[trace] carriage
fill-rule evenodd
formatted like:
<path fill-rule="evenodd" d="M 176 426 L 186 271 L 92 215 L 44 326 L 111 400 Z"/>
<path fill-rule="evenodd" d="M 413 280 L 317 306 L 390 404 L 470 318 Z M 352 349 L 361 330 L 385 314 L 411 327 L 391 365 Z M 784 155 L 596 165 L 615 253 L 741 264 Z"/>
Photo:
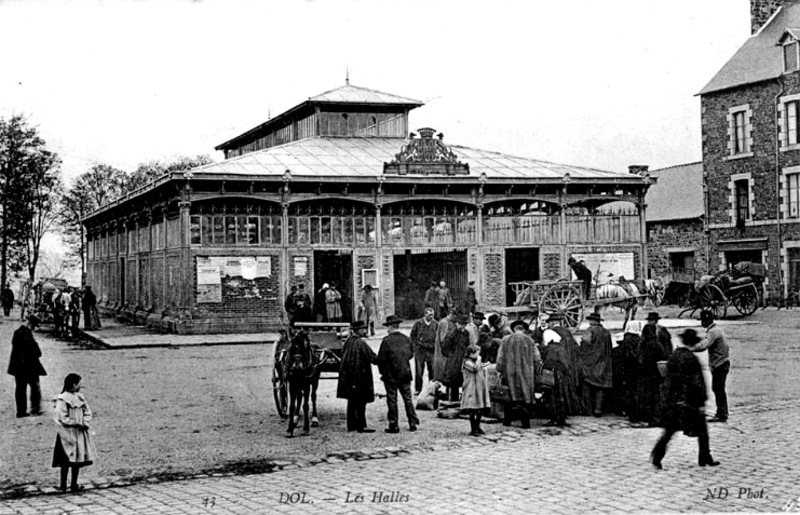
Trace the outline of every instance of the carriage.
<path fill-rule="evenodd" d="M 561 315 L 563 325 L 571 329 L 577 328 L 583 320 L 585 311 L 598 309 L 604 307 L 647 297 L 650 295 L 631 295 L 624 298 L 588 299 L 583 296 L 583 282 L 564 279 L 553 281 L 521 281 L 508 283 L 514 294 L 515 302 L 514 306 L 489 308 L 494 311 L 508 315 L 514 315 L 518 318 L 530 317 L 532 322 L 534 312 Z"/>
<path fill-rule="evenodd" d="M 733 306 L 741 315 L 748 316 L 754 313 L 761 303 L 760 286 L 763 281 L 763 275 L 762 265 L 747 262 L 743 262 L 711 275 L 704 275 L 697 277 L 693 271 L 673 270 L 669 277 L 669 289 L 672 293 L 672 300 L 684 309 L 678 315 L 699 310 L 707 310 L 712 312 L 717 319 L 726 317 L 729 306 Z"/>
<path fill-rule="evenodd" d="M 338 373 L 343 351 L 343 345 L 348 333 L 349 323 L 330 323 L 296 322 L 293 327 L 286 324 L 280 331 L 280 339 L 274 344 L 272 375 L 273 393 L 276 409 L 281 418 L 286 418 L 288 414 L 289 396 L 288 380 L 286 370 L 286 365 L 289 357 L 288 353 L 291 340 L 298 331 L 302 330 L 307 331 L 315 356 L 315 363 L 316 373 Z M 334 378 L 335 376 L 323 376 L 319 378 Z M 316 411 L 314 407 L 314 415 L 316 418 Z"/>

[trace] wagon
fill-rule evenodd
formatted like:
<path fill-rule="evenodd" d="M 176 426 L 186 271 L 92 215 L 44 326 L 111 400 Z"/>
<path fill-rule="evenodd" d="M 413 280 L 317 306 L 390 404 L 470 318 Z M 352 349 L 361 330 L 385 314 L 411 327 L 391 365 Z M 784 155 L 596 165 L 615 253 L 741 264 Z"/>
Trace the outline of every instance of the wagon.
<path fill-rule="evenodd" d="M 671 284 L 678 284 L 673 290 L 680 290 L 684 292 L 679 300 L 679 305 L 684 308 L 679 314 L 701 310 L 711 311 L 717 319 L 724 318 L 728 311 L 728 306 L 733 306 L 742 316 L 748 316 L 754 313 L 761 302 L 758 285 L 761 281 L 761 276 L 755 272 L 756 266 L 751 272 L 749 263 L 742 263 L 711 275 L 704 275 L 697 278 L 683 274 L 674 274 L 671 278 Z"/>
<path fill-rule="evenodd" d="M 320 375 L 320 378 L 331 379 L 337 377 L 341 361 L 344 341 L 348 334 L 346 330 L 351 325 L 347 323 L 328 323 L 296 322 L 293 327 L 286 324 L 280 331 L 280 338 L 274 345 L 272 375 L 273 394 L 277 412 L 281 418 L 287 418 L 288 402 L 288 383 L 285 366 L 291 339 L 298 330 L 307 330 L 316 358 L 318 372 L 328 373 L 327 377 Z M 331 372 L 337 374 L 337 376 L 330 376 Z"/>

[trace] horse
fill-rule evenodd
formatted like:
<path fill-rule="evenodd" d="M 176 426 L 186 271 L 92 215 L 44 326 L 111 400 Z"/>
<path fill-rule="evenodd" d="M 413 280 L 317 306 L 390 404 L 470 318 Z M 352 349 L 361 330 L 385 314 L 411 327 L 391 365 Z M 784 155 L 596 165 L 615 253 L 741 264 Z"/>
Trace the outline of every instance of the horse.
<path fill-rule="evenodd" d="M 638 309 L 639 299 L 639 291 L 635 284 L 626 280 L 620 275 L 619 282 L 606 282 L 597 285 L 596 292 L 596 301 L 615 299 L 618 301 L 597 303 L 594 307 L 594 312 L 599 315 L 600 310 L 612 305 L 620 308 L 625 311 L 625 319 L 623 325 L 623 332 L 628 322 L 634 319 Z M 609 273 L 606 277 L 607 281 L 613 276 Z"/>
<path fill-rule="evenodd" d="M 663 278 L 659 277 L 652 279 L 646 279 L 643 281 L 644 287 L 644 293 L 646 293 L 653 307 L 657 307 L 661 305 L 664 299 L 666 288 L 666 283 Z"/>
<path fill-rule="evenodd" d="M 313 427 L 319 426 L 316 411 L 316 392 L 320 379 L 319 360 L 306 331 L 301 330 L 294 334 L 291 338 L 285 364 L 285 374 L 288 385 L 289 401 L 287 412 L 289 421 L 286 435 L 288 439 L 294 436 L 294 431 L 299 422 L 301 403 L 304 417 L 303 434 L 307 435 L 310 431 L 309 410 L 309 398 L 312 397 L 313 403 Z"/>

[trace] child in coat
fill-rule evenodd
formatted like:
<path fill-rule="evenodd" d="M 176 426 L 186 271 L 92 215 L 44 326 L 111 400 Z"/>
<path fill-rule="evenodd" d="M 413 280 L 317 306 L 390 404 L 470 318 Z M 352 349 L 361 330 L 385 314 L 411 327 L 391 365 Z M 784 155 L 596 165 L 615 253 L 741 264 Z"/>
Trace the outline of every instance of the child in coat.
<path fill-rule="evenodd" d="M 77 374 L 71 373 L 65 378 L 63 392 L 55 399 L 55 420 L 58 432 L 55 444 L 52 467 L 61 469 L 59 490 L 65 492 L 67 488 L 67 478 L 70 467 L 72 472 L 70 491 L 75 492 L 83 489 L 78 483 L 79 468 L 91 465 L 96 455 L 96 449 L 89 428 L 92 418 L 92 413 L 81 391 L 81 377 Z"/>
<path fill-rule="evenodd" d="M 489 389 L 486 372 L 486 365 L 482 361 L 480 355 L 480 348 L 476 345 L 469 345 L 466 351 L 466 356 L 462 364 L 463 384 L 461 404 L 461 409 L 469 413 L 471 429 L 470 436 L 483 436 L 484 432 L 480 427 L 482 414 L 490 408 Z"/>

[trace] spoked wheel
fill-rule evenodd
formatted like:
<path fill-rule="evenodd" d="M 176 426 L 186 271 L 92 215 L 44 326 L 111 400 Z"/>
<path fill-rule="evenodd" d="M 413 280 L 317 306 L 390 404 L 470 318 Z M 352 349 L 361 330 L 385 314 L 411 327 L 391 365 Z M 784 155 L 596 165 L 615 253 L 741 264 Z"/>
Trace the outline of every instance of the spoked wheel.
<path fill-rule="evenodd" d="M 548 289 L 542 296 L 539 303 L 539 307 L 540 313 L 557 313 L 563 316 L 563 325 L 573 330 L 582 322 L 584 314 L 583 302 L 580 289 L 574 286 L 568 285 L 557 285 Z"/>
<path fill-rule="evenodd" d="M 754 284 L 751 284 L 738 291 L 736 295 L 731 298 L 731 304 L 743 315 L 748 316 L 754 313 L 758 307 L 759 299 L 758 290 Z"/>
<path fill-rule="evenodd" d="M 272 381 L 273 383 L 273 392 L 276 409 L 280 417 L 284 419 L 287 417 L 288 403 L 288 397 L 287 384 L 281 372 L 278 367 L 273 367 Z"/>
<path fill-rule="evenodd" d="M 714 314 L 715 319 L 720 319 L 724 318 L 727 312 L 727 301 L 721 289 L 713 284 L 707 284 L 699 291 L 699 299 L 702 309 L 710 311 Z"/>

